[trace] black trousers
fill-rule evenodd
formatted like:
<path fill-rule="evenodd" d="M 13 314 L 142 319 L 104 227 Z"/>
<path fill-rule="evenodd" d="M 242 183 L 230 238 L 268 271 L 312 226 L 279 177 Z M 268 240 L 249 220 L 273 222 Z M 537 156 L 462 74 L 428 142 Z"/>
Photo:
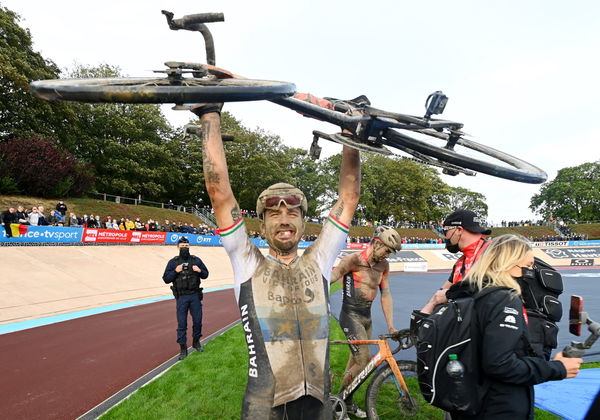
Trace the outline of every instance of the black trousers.
<path fill-rule="evenodd" d="M 190 313 L 193 323 L 192 331 L 193 339 L 198 339 L 202 336 L 201 332 L 202 328 L 202 304 L 198 293 L 193 293 L 195 294 L 183 295 L 176 298 L 177 324 L 178 322 L 177 331 L 177 343 L 182 344 L 187 344 L 187 326 L 188 312 Z"/>

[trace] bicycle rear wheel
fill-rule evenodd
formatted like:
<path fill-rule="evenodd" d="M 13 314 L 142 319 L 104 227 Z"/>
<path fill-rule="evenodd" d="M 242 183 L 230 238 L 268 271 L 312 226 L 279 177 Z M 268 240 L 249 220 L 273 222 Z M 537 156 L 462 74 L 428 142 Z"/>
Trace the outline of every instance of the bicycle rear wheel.
<path fill-rule="evenodd" d="M 187 103 L 251 101 L 277 99 L 293 95 L 296 89 L 294 84 L 285 82 L 247 79 L 182 78 L 175 81 L 167 77 L 157 78 L 125 78 L 58 79 L 33 81 L 30 85 L 30 90 L 33 95 L 41 99 L 49 100 L 104 103 L 108 102 L 131 103 L 171 103 L 180 104 Z"/>
<path fill-rule="evenodd" d="M 414 395 L 408 394 L 404 394 L 396 381 L 395 375 L 389 365 L 387 365 L 378 371 L 368 387 L 366 397 L 366 405 L 368 418 L 372 420 L 400 419 L 414 416 L 418 412 L 420 400 L 424 401 L 417 389 L 413 393 Z M 398 366 L 406 383 L 410 387 L 418 386 L 417 379 L 417 366 L 415 362 L 411 361 L 397 361 Z"/>
<path fill-rule="evenodd" d="M 457 166 L 497 177 L 525 183 L 538 184 L 547 181 L 547 174 L 541 169 L 521 159 L 493 148 L 468 139 L 462 134 L 451 149 L 434 143 L 447 141 L 447 134 L 441 133 L 434 130 L 421 130 L 418 134 L 410 136 L 395 129 L 387 129 L 384 134 L 385 139 L 383 143 L 388 146 L 397 148 L 401 150 L 409 149 L 417 152 Z M 421 135 L 420 139 L 415 137 Z"/>

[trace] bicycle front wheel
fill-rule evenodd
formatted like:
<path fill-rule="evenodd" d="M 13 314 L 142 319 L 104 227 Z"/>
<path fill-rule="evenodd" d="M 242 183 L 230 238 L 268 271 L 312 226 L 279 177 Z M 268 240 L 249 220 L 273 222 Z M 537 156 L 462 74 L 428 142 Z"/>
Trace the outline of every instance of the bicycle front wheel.
<path fill-rule="evenodd" d="M 432 130 L 422 130 L 418 133 L 412 132 L 410 136 L 396 129 L 387 129 L 384 135 L 386 139 L 383 144 L 405 151 L 410 154 L 412 150 L 440 161 L 493 176 L 524 183 L 539 184 L 547 181 L 547 174 L 541 169 L 523 160 L 509 154 L 466 138 L 462 134 L 453 147 L 448 148 L 435 143 L 441 141 L 447 141 L 446 135 Z"/>
<path fill-rule="evenodd" d="M 391 368 L 387 365 L 376 373 L 367 390 L 366 401 L 367 414 L 369 419 L 373 420 L 400 419 L 415 416 L 418 412 L 420 403 L 424 401 L 418 390 L 417 371 L 417 366 L 415 362 L 411 361 L 397 361 L 398 366 L 407 385 L 411 389 L 412 394 L 405 394 L 400 387 Z"/>
<path fill-rule="evenodd" d="M 173 103 L 178 104 L 212 102 L 231 102 L 265 100 L 277 99 L 293 95 L 296 89 L 293 83 L 274 81 L 246 79 L 181 78 L 175 81 L 166 77 L 158 78 L 125 78 L 58 79 L 33 81 L 30 85 L 30 90 L 33 95 L 41 99 L 56 101 L 67 101 L 101 103 Z"/>

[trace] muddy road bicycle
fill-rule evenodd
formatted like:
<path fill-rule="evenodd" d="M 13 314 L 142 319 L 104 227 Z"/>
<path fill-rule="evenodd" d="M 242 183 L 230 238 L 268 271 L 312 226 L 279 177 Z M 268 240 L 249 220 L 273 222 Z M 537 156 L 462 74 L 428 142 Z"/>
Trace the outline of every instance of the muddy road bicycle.
<path fill-rule="evenodd" d="M 343 340 L 329 341 L 335 345 L 343 344 L 362 345 L 377 345 L 379 349 L 362 371 L 357 374 L 353 381 L 338 394 L 332 394 L 330 398 L 334 409 L 335 419 L 342 419 L 346 418 L 347 409 L 345 400 L 349 398 L 372 376 L 371 380 L 367 388 L 365 398 L 367 415 L 370 420 L 403 418 L 415 416 L 419 409 L 419 399 L 424 401 L 419 392 L 410 394 L 405 378 L 412 378 L 416 380 L 417 370 L 416 362 L 405 360 L 395 360 L 394 355 L 401 350 L 408 349 L 414 345 L 409 329 L 404 329 L 391 334 L 382 334 L 375 340 Z M 398 345 L 392 350 L 388 343 L 388 339 L 397 341 Z"/>
<path fill-rule="evenodd" d="M 276 104 L 296 111 L 305 116 L 336 125 L 350 134 L 314 132 L 309 154 L 314 158 L 319 158 L 321 147 L 317 144 L 321 138 L 362 150 L 387 155 L 396 155 L 442 169 L 443 173 L 450 175 L 462 174 L 472 176 L 479 172 L 497 177 L 525 183 L 539 184 L 547 181 L 547 175 L 543 170 L 512 155 L 474 141 L 464 132 L 462 123 L 435 118 L 443 112 L 449 98 L 440 91 L 432 93 L 425 102 L 426 112 L 421 116 L 390 112 L 372 107 L 370 101 L 364 96 L 349 100 L 315 97 L 309 94 L 297 93 L 294 83 L 265 80 L 247 79 L 215 66 L 215 50 L 213 38 L 206 24 L 225 20 L 222 13 L 192 14 L 176 20 L 171 12 L 163 11 L 170 29 L 197 31 L 204 36 L 207 64 L 175 61 L 165 62 L 166 69 L 154 70 L 163 76 L 150 78 L 64 79 L 34 81 L 30 85 L 31 93 L 40 99 L 97 103 L 113 102 L 128 103 L 174 103 L 176 109 L 188 109 L 194 103 L 268 100 Z"/>

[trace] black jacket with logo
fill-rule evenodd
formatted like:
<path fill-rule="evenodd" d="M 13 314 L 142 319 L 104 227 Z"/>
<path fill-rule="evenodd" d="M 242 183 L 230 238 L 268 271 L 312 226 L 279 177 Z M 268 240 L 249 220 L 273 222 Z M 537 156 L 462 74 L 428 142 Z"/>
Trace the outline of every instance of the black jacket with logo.
<path fill-rule="evenodd" d="M 452 413 L 453 419 L 508 419 L 512 420 L 533 419 L 534 394 L 533 385 L 552 380 L 559 380 L 566 377 L 566 369 L 560 361 L 547 361 L 543 358 L 532 354 L 529 344 L 527 326 L 523 313 L 523 305 L 521 299 L 511 288 L 501 288 L 484 296 L 477 300 L 476 305 L 481 341 L 480 358 L 481 368 L 490 385 L 483 402 L 481 412 L 475 416 L 465 416 L 458 413 Z M 473 293 L 465 281 L 451 287 L 447 294 L 448 298 L 455 298 Z"/>
<path fill-rule="evenodd" d="M 189 272 L 194 276 L 198 276 L 198 288 L 200 285 L 200 279 L 205 279 L 209 276 L 209 272 L 207 268 L 200 258 L 194 255 L 190 255 L 190 257 L 186 260 L 185 260 L 178 256 L 171 259 L 168 263 L 165 269 L 163 276 L 163 281 L 168 284 L 169 283 L 173 283 L 176 290 L 179 286 L 176 284 L 178 277 L 186 273 L 178 273 L 174 270 L 178 265 L 184 262 L 188 262 L 189 266 L 188 270 L 192 270 L 191 266 L 196 265 L 202 271 L 198 272 Z"/>

